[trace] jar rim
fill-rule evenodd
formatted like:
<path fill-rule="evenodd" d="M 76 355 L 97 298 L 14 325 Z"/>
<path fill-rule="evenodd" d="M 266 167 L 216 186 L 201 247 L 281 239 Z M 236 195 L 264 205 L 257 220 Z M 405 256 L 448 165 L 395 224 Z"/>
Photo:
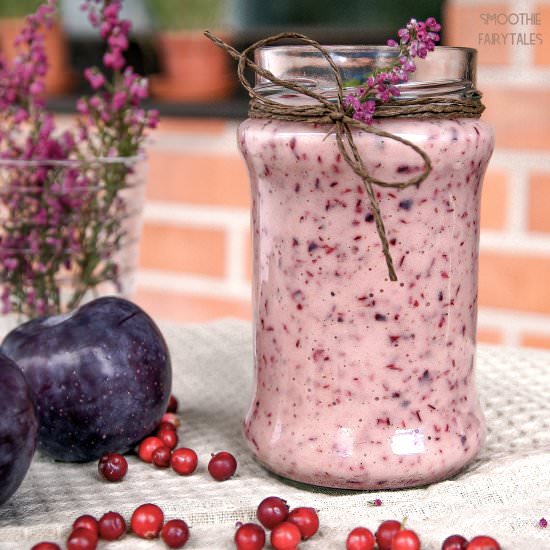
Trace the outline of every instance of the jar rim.
<path fill-rule="evenodd" d="M 398 52 L 399 48 L 393 46 L 381 45 L 357 44 L 339 44 L 325 45 L 321 44 L 321 47 L 325 49 L 329 52 L 336 50 L 361 50 L 361 49 L 377 51 L 393 51 Z M 283 50 L 288 49 L 288 50 L 320 52 L 319 50 L 313 46 L 305 44 L 289 44 L 285 45 L 268 45 L 258 48 L 257 52 L 276 49 Z M 437 45 L 434 50 L 450 51 L 454 50 L 472 54 L 478 51 L 476 48 L 460 46 L 441 46 Z"/>
<path fill-rule="evenodd" d="M 414 58 L 416 69 L 406 81 L 396 84 L 404 99 L 419 97 L 448 96 L 472 97 L 481 95 L 476 88 L 476 68 L 477 52 L 475 48 L 455 46 L 437 46 L 426 58 Z M 267 70 L 280 80 L 292 82 L 324 95 L 328 99 L 334 99 L 336 91 L 333 68 L 319 49 L 309 44 L 297 45 L 285 45 L 265 46 L 255 51 L 255 60 L 258 65 Z M 360 87 L 375 70 L 387 70 L 399 62 L 399 48 L 385 45 L 332 45 L 323 46 L 338 69 L 344 90 Z M 285 102 L 288 89 L 281 85 L 275 84 L 266 76 L 256 72 L 255 88 L 260 94 L 265 95 L 278 102 Z"/>

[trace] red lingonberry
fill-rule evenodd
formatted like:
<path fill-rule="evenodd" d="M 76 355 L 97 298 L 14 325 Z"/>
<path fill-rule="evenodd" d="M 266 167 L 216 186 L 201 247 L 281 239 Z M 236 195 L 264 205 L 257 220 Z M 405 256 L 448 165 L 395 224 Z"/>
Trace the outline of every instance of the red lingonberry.
<path fill-rule="evenodd" d="M 119 513 L 110 511 L 104 514 L 99 521 L 99 534 L 102 539 L 109 541 L 113 541 L 119 539 L 126 533 L 127 529 L 126 523 L 123 517 Z"/>
<path fill-rule="evenodd" d="M 375 538 L 373 534 L 369 529 L 362 527 L 357 527 L 352 530 L 349 534 L 346 541 L 346 550 L 373 550 L 375 545 Z"/>
<path fill-rule="evenodd" d="M 230 452 L 222 451 L 213 455 L 208 464 L 208 471 L 213 478 L 218 481 L 225 481 L 233 476 L 237 468 L 237 462 L 235 458 Z"/>
<path fill-rule="evenodd" d="M 234 540 L 237 550 L 260 550 L 264 548 L 265 542 L 265 531 L 259 525 L 252 523 L 247 523 L 239 526 L 235 534 Z"/>
<path fill-rule="evenodd" d="M 67 540 L 67 550 L 96 550 L 98 541 L 98 537 L 94 532 L 89 529 L 84 528 L 80 527 L 71 532 Z"/>
<path fill-rule="evenodd" d="M 296 550 L 301 540 L 301 533 L 299 529 L 295 524 L 285 521 L 275 526 L 271 532 L 270 542 L 275 550 Z"/>
<path fill-rule="evenodd" d="M 92 530 L 99 538 L 99 525 L 97 520 L 93 516 L 89 515 L 82 515 L 75 520 L 72 525 L 72 530 L 76 530 L 78 528 L 86 528 Z"/>
<path fill-rule="evenodd" d="M 114 482 L 121 481 L 127 473 L 128 467 L 128 463 L 124 456 L 117 453 L 108 453 L 99 458 L 98 468 L 99 474 L 108 481 Z"/>
<path fill-rule="evenodd" d="M 391 550 L 391 546 L 392 540 L 394 536 L 397 532 L 401 530 L 401 523 L 395 520 L 386 520 L 380 524 L 375 534 L 375 537 L 380 550 Z"/>
<path fill-rule="evenodd" d="M 177 415 L 173 413 L 165 413 L 161 419 L 161 423 L 167 422 L 173 425 L 175 430 L 176 429 L 181 426 L 181 421 L 178 415 Z"/>
<path fill-rule="evenodd" d="M 149 436 L 144 439 L 139 445 L 138 450 L 138 454 L 139 458 L 145 462 L 151 463 L 154 450 L 159 447 L 164 445 L 163 441 L 157 437 L 153 436 Z"/>
<path fill-rule="evenodd" d="M 169 468 L 171 461 L 171 450 L 167 446 L 163 445 L 163 446 L 158 447 L 153 451 L 152 460 L 153 464 L 160 468 Z"/>
<path fill-rule="evenodd" d="M 499 543 L 495 539 L 488 536 L 477 536 L 470 540 L 470 541 L 466 547 L 466 550 L 501 550 Z"/>
<path fill-rule="evenodd" d="M 169 413 L 176 413 L 178 409 L 178 401 L 176 397 L 172 394 L 171 393 L 167 407 L 166 412 Z"/>
<path fill-rule="evenodd" d="M 60 546 L 55 543 L 46 541 L 42 541 L 34 545 L 31 549 L 32 550 L 61 550 Z"/>
<path fill-rule="evenodd" d="M 196 470 L 198 463 L 198 457 L 194 450 L 187 448 L 179 448 L 172 452 L 171 461 L 171 465 L 174 471 L 181 475 L 190 475 Z"/>
<path fill-rule="evenodd" d="M 157 431 L 157 436 L 164 444 L 166 446 L 171 450 L 172 450 L 177 446 L 178 440 L 177 432 L 172 429 L 162 429 Z"/>
<path fill-rule="evenodd" d="M 189 529 L 185 521 L 179 519 L 175 519 L 167 522 L 163 527 L 161 531 L 161 537 L 165 543 L 169 548 L 178 549 L 183 547 L 189 539 Z"/>
<path fill-rule="evenodd" d="M 317 513 L 313 508 L 307 507 L 299 507 L 290 511 L 287 520 L 297 525 L 300 530 L 302 536 L 302 540 L 306 540 L 312 537 L 319 530 L 319 519 Z"/>
<path fill-rule="evenodd" d="M 285 500 L 275 496 L 271 496 L 264 499 L 258 506 L 256 516 L 259 522 L 267 529 L 271 529 L 280 523 L 284 522 L 287 518 L 289 514 L 289 507 Z"/>
<path fill-rule="evenodd" d="M 465 550 L 468 543 L 467 539 L 460 535 L 451 535 L 443 541 L 441 550 Z"/>
<path fill-rule="evenodd" d="M 131 519 L 131 528 L 134 533 L 141 538 L 150 539 L 158 537 L 164 522 L 164 515 L 161 509 L 156 504 L 147 503 L 138 507 L 133 513 Z"/>
<path fill-rule="evenodd" d="M 393 537 L 391 545 L 391 550 L 420 550 L 421 543 L 418 537 L 414 531 L 408 529 L 397 531 Z"/>
<path fill-rule="evenodd" d="M 157 428 L 157 432 L 168 429 L 168 430 L 177 431 L 177 427 L 173 424 L 169 422 L 161 422 Z"/>

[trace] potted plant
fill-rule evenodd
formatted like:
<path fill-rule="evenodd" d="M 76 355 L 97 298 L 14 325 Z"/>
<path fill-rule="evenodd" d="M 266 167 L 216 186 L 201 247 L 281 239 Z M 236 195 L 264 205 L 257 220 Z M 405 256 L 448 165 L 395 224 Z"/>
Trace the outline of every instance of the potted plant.
<path fill-rule="evenodd" d="M 50 95 L 58 95 L 70 90 L 72 80 L 69 66 L 67 42 L 61 25 L 57 19 L 45 35 L 45 49 L 49 62 L 49 68 L 45 83 L 46 93 Z M 38 0 L 0 0 L 0 52 L 10 63 L 15 55 L 14 41 L 23 27 L 26 16 L 34 12 L 42 2 Z"/>
<path fill-rule="evenodd" d="M 202 32 L 206 29 L 219 28 L 223 20 L 224 0 L 148 0 L 148 5 L 158 32 L 157 42 L 162 64 L 162 74 L 151 79 L 151 89 L 154 96 L 165 100 L 198 102 L 218 100 L 226 96 L 232 91 L 235 81 L 229 65 L 227 55 L 203 36 Z"/>

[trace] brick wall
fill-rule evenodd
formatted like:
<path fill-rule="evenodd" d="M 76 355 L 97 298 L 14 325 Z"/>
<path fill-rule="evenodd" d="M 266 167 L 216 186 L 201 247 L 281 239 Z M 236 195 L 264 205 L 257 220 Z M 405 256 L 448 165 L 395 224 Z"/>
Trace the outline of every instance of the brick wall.
<path fill-rule="evenodd" d="M 497 1 L 454 0 L 446 5 L 444 24 L 447 31 L 447 45 L 473 46 L 479 50 L 478 85 L 483 91 L 487 110 L 484 116 L 496 129 L 496 149 L 486 178 L 482 209 L 479 335 L 481 341 L 550 347 L 550 1 Z M 168 120 L 163 122 L 151 149 L 148 201 L 136 300 L 159 318 L 189 321 L 201 321 L 221 316 L 249 317 L 250 275 L 248 183 L 245 167 L 238 154 L 235 142 L 236 122 Z M 531 25 L 516 23 L 513 14 L 528 13 Z M 493 33 L 507 34 L 506 41 L 493 37 Z M 515 43 L 530 41 L 533 32 L 533 45 Z"/>
<path fill-rule="evenodd" d="M 447 30 L 447 45 L 471 46 L 479 49 L 478 86 L 483 92 L 487 110 L 484 116 L 495 128 L 496 148 L 486 179 L 483 200 L 479 299 L 480 307 L 479 322 L 481 339 L 514 344 L 550 347 L 550 38 L 550 1 L 513 0 L 507 1 L 453 0 L 446 5 L 444 24 Z"/>
<path fill-rule="evenodd" d="M 235 135 L 237 124 L 213 120 L 197 120 L 165 119 L 156 133 L 149 152 L 149 178 L 137 289 L 134 299 L 158 318 L 192 322 L 228 316 L 250 319 L 249 191 L 246 169 L 237 151 Z"/>

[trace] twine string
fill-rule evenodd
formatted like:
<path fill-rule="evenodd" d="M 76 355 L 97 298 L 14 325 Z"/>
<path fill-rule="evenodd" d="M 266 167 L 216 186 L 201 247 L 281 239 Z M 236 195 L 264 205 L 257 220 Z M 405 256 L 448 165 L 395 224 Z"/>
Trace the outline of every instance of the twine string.
<path fill-rule="evenodd" d="M 240 52 L 206 30 L 205 36 L 237 61 L 237 74 L 240 82 L 250 96 L 249 114 L 250 118 L 259 118 L 332 125 L 339 151 L 346 162 L 363 183 L 369 201 L 391 282 L 397 280 L 386 232 L 375 190 L 374 185 L 385 188 L 404 189 L 422 183 L 428 176 L 432 168 L 430 158 L 419 146 L 404 138 L 353 118 L 344 107 L 344 87 L 339 70 L 326 48 L 307 36 L 291 32 L 280 33 L 257 41 Z M 320 94 L 289 80 L 280 79 L 271 72 L 255 63 L 250 57 L 258 49 L 278 41 L 290 39 L 295 40 L 317 49 L 328 63 L 336 84 L 336 100 L 330 100 Z M 358 130 L 401 143 L 416 152 L 423 161 L 423 170 L 405 181 L 390 182 L 378 179 L 369 174 L 354 140 L 352 129 Z M 389 104 L 377 105 L 374 117 L 379 118 L 396 117 L 441 118 L 479 117 L 484 108 L 478 95 L 466 98 L 450 98 L 433 97 L 399 100 Z M 247 68 L 273 84 L 316 100 L 314 104 L 292 105 L 281 103 L 259 93 L 244 75 Z"/>

